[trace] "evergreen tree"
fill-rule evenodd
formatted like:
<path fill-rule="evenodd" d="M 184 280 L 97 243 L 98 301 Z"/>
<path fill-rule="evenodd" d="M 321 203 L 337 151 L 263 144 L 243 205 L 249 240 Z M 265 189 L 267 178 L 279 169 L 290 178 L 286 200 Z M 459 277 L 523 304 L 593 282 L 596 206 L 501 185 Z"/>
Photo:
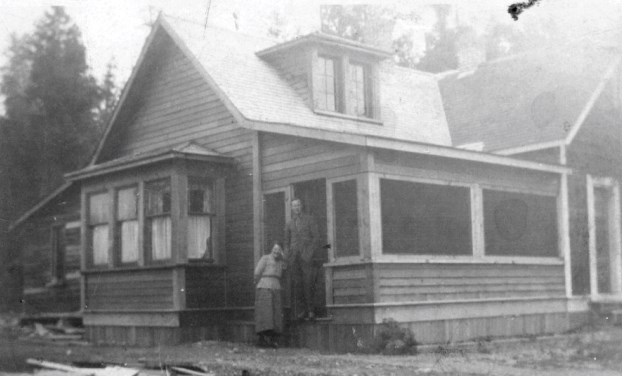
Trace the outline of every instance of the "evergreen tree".
<path fill-rule="evenodd" d="M 0 197 L 11 202 L 11 208 L 5 208 L 4 216 L 14 218 L 63 182 L 63 174 L 81 167 L 87 162 L 101 133 L 102 119 L 110 110 L 104 110 L 115 101 L 116 92 L 114 88 L 112 70 L 101 89 L 89 70 L 80 32 L 62 7 L 52 7 L 35 26 L 34 32 L 21 37 L 13 36 L 8 52 L 9 60 L 7 65 L 3 67 L 0 91 L 4 97 L 5 117 L 0 124 L 0 147 L 7 159 L 4 163 L 10 167 L 0 169 L 0 179 L 8 185 L 8 197 Z"/>

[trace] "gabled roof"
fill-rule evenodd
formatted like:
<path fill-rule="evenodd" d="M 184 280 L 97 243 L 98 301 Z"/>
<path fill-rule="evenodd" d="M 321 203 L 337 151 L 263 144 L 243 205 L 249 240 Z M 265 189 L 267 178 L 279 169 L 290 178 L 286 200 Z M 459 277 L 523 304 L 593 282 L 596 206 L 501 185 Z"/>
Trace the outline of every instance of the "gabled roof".
<path fill-rule="evenodd" d="M 474 71 L 466 72 L 447 73 L 439 82 L 453 145 L 459 145 L 483 143 L 485 151 L 504 153 L 519 151 L 533 146 L 540 148 L 570 143 L 610 76 L 619 64 L 620 54 L 608 47 L 580 43 L 556 49 L 533 51 L 478 66 Z"/>
<path fill-rule="evenodd" d="M 296 127 L 320 129 L 336 133 L 350 133 L 379 136 L 410 141 L 441 145 L 451 145 L 436 79 L 433 75 L 399 67 L 392 63 L 382 64 L 380 72 L 380 93 L 382 125 L 364 121 L 316 114 L 271 64 L 258 57 L 257 53 L 277 44 L 273 40 L 246 35 L 214 27 L 205 28 L 201 25 L 162 15 L 157 22 L 165 28 L 182 49 L 187 51 L 227 100 L 231 102 L 234 111 L 246 120 L 270 123 L 288 124 Z"/>
<path fill-rule="evenodd" d="M 140 68 L 155 55 L 148 53 L 158 31 L 163 30 L 181 50 L 202 76 L 237 121 L 235 125 L 253 130 L 305 137 L 376 148 L 383 148 L 527 169 L 559 173 L 570 173 L 569 169 L 558 166 L 519 160 L 452 147 L 436 75 L 397 66 L 391 62 L 382 62 L 379 70 L 381 111 L 382 124 L 366 120 L 320 114 L 313 111 L 302 98 L 270 63 L 257 56 L 257 52 L 266 50 L 277 44 L 274 40 L 246 35 L 214 27 L 208 27 L 182 20 L 160 15 L 155 24 L 143 48 L 142 53 L 124 90 L 115 112 L 88 169 L 97 167 L 98 158 L 114 126 L 126 126 L 116 122 L 117 115 L 129 96 Z"/>

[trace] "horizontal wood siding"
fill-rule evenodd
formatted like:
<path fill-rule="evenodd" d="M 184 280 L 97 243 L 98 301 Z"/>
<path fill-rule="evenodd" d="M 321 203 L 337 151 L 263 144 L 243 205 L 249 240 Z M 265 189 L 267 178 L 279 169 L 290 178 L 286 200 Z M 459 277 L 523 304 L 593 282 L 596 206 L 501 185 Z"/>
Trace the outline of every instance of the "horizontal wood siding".
<path fill-rule="evenodd" d="M 188 267 L 185 271 L 185 280 L 186 308 L 216 308 L 225 306 L 225 270 L 221 268 L 203 267 Z"/>
<path fill-rule="evenodd" d="M 76 278 L 67 280 L 61 285 L 50 287 L 40 290 L 35 290 L 31 292 L 27 289 L 22 296 L 22 307 L 27 314 L 53 313 L 68 312 L 76 312 L 80 310 L 80 280 Z"/>
<path fill-rule="evenodd" d="M 373 303 L 372 290 L 373 282 L 371 278 L 371 265 L 363 264 L 362 265 L 344 266 L 332 268 L 332 294 L 333 300 L 332 304 L 344 304 Z"/>
<path fill-rule="evenodd" d="M 470 184 L 476 183 L 486 185 L 511 189 L 533 191 L 556 195 L 558 191 L 558 176 L 553 174 L 516 169 L 508 167 L 483 164 L 423 155 L 417 155 L 389 150 L 376 150 L 375 155 L 375 168 L 377 173 L 399 175 L 408 177 L 440 180 Z"/>
<path fill-rule="evenodd" d="M 85 281 L 86 285 L 86 310 L 123 310 L 173 309 L 173 273 L 171 269 L 154 269 L 152 270 L 139 271 L 135 270 L 129 271 L 95 273 L 86 275 Z"/>
<path fill-rule="evenodd" d="M 435 301 L 492 298 L 564 296 L 565 292 L 563 269 L 562 265 L 522 265 L 500 264 L 434 264 L 375 264 L 375 274 L 379 281 L 380 302 Z"/>
<path fill-rule="evenodd" d="M 341 144 L 301 138 L 271 134 L 264 134 L 261 140 L 262 180 L 264 190 L 288 186 L 293 183 L 320 178 L 328 178 L 339 177 L 359 173 L 359 167 L 358 148 Z"/>

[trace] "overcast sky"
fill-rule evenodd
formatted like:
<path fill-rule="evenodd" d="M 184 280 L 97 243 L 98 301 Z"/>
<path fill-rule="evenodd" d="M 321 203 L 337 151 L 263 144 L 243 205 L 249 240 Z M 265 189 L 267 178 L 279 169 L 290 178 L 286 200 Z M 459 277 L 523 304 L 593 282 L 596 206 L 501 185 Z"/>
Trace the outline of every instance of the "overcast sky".
<path fill-rule="evenodd" d="M 321 0 L 58 0 L 54 1 L 36 0 L 0 0 L 0 51 L 6 51 L 11 33 L 21 34 L 32 31 L 35 23 L 50 5 L 62 5 L 81 30 L 88 55 L 88 62 L 96 77 L 101 78 L 108 62 L 114 57 L 117 67 L 117 79 L 120 86 L 125 82 L 131 71 L 149 31 L 149 23 L 154 20 L 160 10 L 174 16 L 204 23 L 208 7 L 210 23 L 234 30 L 233 12 L 237 12 L 240 31 L 248 33 L 266 33 L 268 16 L 273 9 L 285 15 L 293 25 L 297 25 L 303 33 L 319 28 L 319 7 L 321 3 L 361 3 L 361 1 L 339 0 L 335 1 Z M 596 33 L 621 26 L 621 15 L 599 4 L 615 3 L 620 0 L 604 0 L 597 2 L 589 0 L 542 0 L 538 6 L 526 10 L 515 25 L 522 27 L 527 19 L 558 11 L 559 18 L 571 23 L 573 32 L 585 34 Z M 512 0 L 451 0 L 434 3 L 453 3 L 457 17 L 461 22 L 470 23 L 479 30 L 489 21 L 513 22 L 505 11 Z M 423 6 L 434 1 L 413 1 L 399 2 L 401 8 Z M 6 63 L 4 52 L 0 57 L 0 67 Z M 434 18 L 425 17 L 425 24 Z M 391 4 L 387 1 L 381 4 Z"/>

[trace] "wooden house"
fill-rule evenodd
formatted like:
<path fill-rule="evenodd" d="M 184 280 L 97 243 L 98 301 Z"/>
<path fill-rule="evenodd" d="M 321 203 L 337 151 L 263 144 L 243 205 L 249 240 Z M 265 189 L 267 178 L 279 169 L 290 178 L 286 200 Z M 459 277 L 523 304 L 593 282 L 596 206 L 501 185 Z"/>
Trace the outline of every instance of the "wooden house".
<path fill-rule="evenodd" d="M 272 239 L 281 238 L 292 198 L 299 197 L 318 222 L 323 239 L 318 256 L 316 310 L 321 319 L 292 327 L 291 343 L 333 351 L 353 351 L 370 344 L 384 319 L 393 319 L 412 329 L 420 343 L 437 343 L 489 336 L 533 335 L 563 331 L 579 324 L 584 315 L 570 311 L 569 248 L 567 178 L 572 170 L 556 163 L 532 161 L 453 147 L 436 76 L 395 66 L 386 51 L 317 32 L 280 45 L 274 41 L 161 16 L 154 25 L 109 126 L 89 167 L 66 175 L 72 186 L 80 187 L 81 281 L 80 285 L 83 320 L 89 339 L 97 343 L 146 345 L 208 339 L 253 340 L 254 266 Z"/>
<path fill-rule="evenodd" d="M 453 145 L 480 146 L 484 151 L 531 160 L 566 165 L 574 171 L 566 180 L 571 256 L 571 269 L 566 271 L 572 279 L 571 294 L 584 302 L 578 309 L 586 309 L 586 301 L 613 301 L 621 303 L 621 227 L 620 223 L 621 157 L 621 46 L 593 41 L 578 40 L 555 49 L 534 51 L 483 64 L 473 70 L 448 74 L 439 81 Z"/>
<path fill-rule="evenodd" d="M 8 253 L 18 255 L 19 273 L 21 292 L 21 312 L 29 318 L 36 318 L 40 320 L 66 318 L 80 320 L 80 186 L 76 184 L 66 183 L 49 195 L 11 224 L 7 241 Z"/>

